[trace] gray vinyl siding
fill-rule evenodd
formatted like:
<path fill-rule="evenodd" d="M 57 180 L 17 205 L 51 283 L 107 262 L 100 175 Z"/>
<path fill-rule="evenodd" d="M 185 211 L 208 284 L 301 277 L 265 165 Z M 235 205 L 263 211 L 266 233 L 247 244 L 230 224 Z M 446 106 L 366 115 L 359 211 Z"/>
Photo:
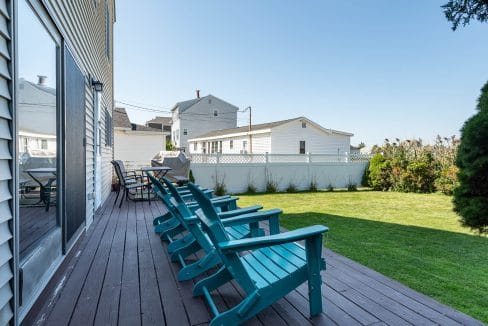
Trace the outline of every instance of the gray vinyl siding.
<path fill-rule="evenodd" d="M 109 8 L 111 21 L 114 22 L 114 5 L 113 0 L 109 0 L 107 7 L 104 0 L 98 1 L 97 7 L 93 0 L 66 1 L 62 0 L 43 0 L 44 4 L 79 64 L 81 69 L 87 78 L 86 83 L 86 122 L 86 169 L 87 221 L 92 221 L 94 210 L 94 198 L 87 196 L 95 191 L 94 155 L 94 118 L 93 91 L 88 76 L 100 81 L 105 85 L 102 95 L 102 117 L 106 107 L 112 116 L 113 106 L 113 53 L 107 58 L 105 47 L 105 9 Z M 112 147 L 105 147 L 102 140 L 102 201 L 108 197 L 111 189 L 112 171 L 110 162 L 113 156 Z M 110 52 L 113 48 L 113 25 L 111 22 L 110 26 Z M 105 134 L 105 119 L 101 118 L 102 133 Z"/>
<path fill-rule="evenodd" d="M 13 196 L 12 192 L 13 186 L 13 164 L 14 164 L 12 152 L 13 147 L 12 118 L 12 95 L 11 91 L 12 87 L 11 37 L 12 25 L 11 19 L 12 7 L 12 3 L 7 0 L 0 0 L 0 325 L 4 325 L 11 322 L 13 315 L 13 309 L 14 305 L 13 298 L 13 282 L 14 278 L 13 269 L 14 263 L 13 236 L 14 232 L 13 227 Z"/>

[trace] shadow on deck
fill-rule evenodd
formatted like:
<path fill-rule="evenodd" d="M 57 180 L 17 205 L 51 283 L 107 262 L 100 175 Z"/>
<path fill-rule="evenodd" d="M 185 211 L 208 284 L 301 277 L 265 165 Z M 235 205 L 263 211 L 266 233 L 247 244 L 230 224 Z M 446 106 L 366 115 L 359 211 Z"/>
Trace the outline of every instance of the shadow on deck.
<path fill-rule="evenodd" d="M 85 236 L 66 260 L 25 320 L 23 324 L 44 325 L 124 325 L 198 325 L 208 323 L 212 317 L 203 299 L 192 297 L 192 287 L 195 281 L 177 282 L 176 277 L 180 265 L 170 262 L 165 245 L 153 231 L 152 219 L 166 211 L 164 205 L 159 202 L 127 202 L 120 208 L 113 206 L 113 194 L 96 215 L 95 220 Z M 324 250 L 328 270 L 324 272 L 322 290 L 326 312 L 310 320 L 306 283 L 246 323 L 250 325 L 345 325 L 482 325 L 479 321 L 443 305 L 388 278 L 329 250 Z M 224 285 L 214 292 L 215 300 L 221 311 L 240 302 L 242 293 L 236 283 Z"/>

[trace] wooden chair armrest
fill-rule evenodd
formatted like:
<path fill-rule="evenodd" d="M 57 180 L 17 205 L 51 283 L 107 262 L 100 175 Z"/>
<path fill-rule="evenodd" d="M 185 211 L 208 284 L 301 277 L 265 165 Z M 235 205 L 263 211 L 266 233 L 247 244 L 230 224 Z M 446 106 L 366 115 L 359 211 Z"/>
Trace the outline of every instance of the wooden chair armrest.
<path fill-rule="evenodd" d="M 232 253 L 253 250 L 266 247 L 309 239 L 321 236 L 324 233 L 328 231 L 327 227 L 320 225 L 316 225 L 273 235 L 233 240 L 221 242 L 217 244 L 218 248 L 224 253 Z"/>
<path fill-rule="evenodd" d="M 222 224 L 226 227 L 230 226 L 246 224 L 263 221 L 269 220 L 274 217 L 278 217 L 282 213 L 282 209 L 273 209 L 264 211 L 245 214 L 227 218 L 221 220 Z"/>
<path fill-rule="evenodd" d="M 254 206 L 250 206 L 233 210 L 218 213 L 220 218 L 223 219 L 231 218 L 232 217 L 250 213 L 256 212 L 262 209 L 264 207 L 260 205 L 252 205 Z"/>

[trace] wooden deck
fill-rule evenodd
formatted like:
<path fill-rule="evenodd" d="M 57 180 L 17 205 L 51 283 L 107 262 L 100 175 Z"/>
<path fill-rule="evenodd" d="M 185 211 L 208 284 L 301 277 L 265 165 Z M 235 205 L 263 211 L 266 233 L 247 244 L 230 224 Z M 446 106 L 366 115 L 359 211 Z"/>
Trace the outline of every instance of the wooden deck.
<path fill-rule="evenodd" d="M 191 293 L 193 282 L 179 282 L 174 278 L 180 266 L 169 261 L 165 246 L 153 231 L 152 218 L 166 211 L 162 203 L 128 202 L 120 209 L 112 205 L 115 196 L 111 197 L 98 213 L 95 221 L 77 247 L 72 252 L 24 321 L 23 325 L 157 325 L 203 325 L 209 322 L 211 315 L 204 300 L 192 297 Z M 308 319 L 307 285 L 304 284 L 247 323 L 249 325 L 446 325 L 482 325 L 482 323 L 437 302 L 344 257 L 325 249 L 324 255 L 327 261 L 327 271 L 323 272 L 323 291 L 325 313 L 313 319 Z M 240 301 L 242 293 L 236 284 L 227 284 L 215 292 L 216 301 L 221 310 L 234 305 Z"/>
<path fill-rule="evenodd" d="M 32 206 L 30 207 L 20 207 L 19 211 L 20 213 L 20 225 L 19 229 L 20 235 L 20 248 L 19 250 L 21 259 L 27 255 L 35 246 L 35 244 L 47 234 L 56 228 L 57 224 L 56 219 L 56 206 L 52 206 L 47 213 L 44 206 Z"/>

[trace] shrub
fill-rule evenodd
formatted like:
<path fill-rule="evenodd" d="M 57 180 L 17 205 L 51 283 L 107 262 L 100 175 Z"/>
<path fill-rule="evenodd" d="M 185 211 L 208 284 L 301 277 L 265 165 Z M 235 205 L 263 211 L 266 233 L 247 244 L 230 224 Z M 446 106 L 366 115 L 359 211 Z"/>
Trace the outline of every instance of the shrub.
<path fill-rule="evenodd" d="M 257 188 L 253 185 L 255 184 L 249 183 L 247 187 L 246 193 L 250 194 L 254 194 L 257 193 Z"/>
<path fill-rule="evenodd" d="M 361 185 L 365 187 L 370 187 L 369 178 L 370 172 L 369 174 L 369 169 L 370 163 L 368 162 L 363 173 L 362 179 L 361 181 Z"/>
<path fill-rule="evenodd" d="M 215 185 L 214 192 L 215 195 L 218 196 L 222 196 L 226 194 L 227 192 L 225 183 L 222 181 L 217 181 Z"/>
<path fill-rule="evenodd" d="M 195 183 L 195 178 L 194 178 L 192 170 L 190 168 L 189 175 L 189 180 L 190 182 Z"/>
<path fill-rule="evenodd" d="M 176 148 L 173 143 L 169 140 L 167 142 L 166 140 L 165 149 L 167 151 L 172 151 L 176 150 Z"/>
<path fill-rule="evenodd" d="M 459 183 L 457 177 L 459 170 L 457 166 L 452 165 L 442 169 L 436 181 L 435 182 L 435 186 L 437 190 L 447 195 L 452 195 L 455 188 L 459 186 Z"/>
<path fill-rule="evenodd" d="M 454 191 L 454 209 L 461 217 L 462 224 L 476 230 L 481 234 L 488 234 L 488 82 L 483 86 L 477 107 L 478 112 L 472 117 L 466 121 L 461 131 L 461 141 L 458 152 L 456 163 L 459 168 L 458 179 L 459 177 L 459 186 Z"/>
<path fill-rule="evenodd" d="M 374 155 L 370 162 L 369 167 L 369 177 L 368 184 L 375 190 L 380 190 L 385 191 L 389 190 L 392 186 L 392 174 L 393 170 L 391 165 L 391 161 L 385 159 L 385 157 L 379 153 Z"/>
<path fill-rule="evenodd" d="M 290 193 L 294 193 L 298 191 L 297 187 L 292 183 L 290 183 L 287 188 L 286 191 L 286 192 Z"/>
<path fill-rule="evenodd" d="M 354 183 L 350 182 L 347 186 L 347 191 L 357 191 L 358 189 L 357 190 L 357 185 Z"/>
<path fill-rule="evenodd" d="M 312 180 L 309 185 L 309 189 L 307 189 L 311 192 L 315 192 L 319 190 L 318 189 L 317 182 L 314 180 Z"/>
<path fill-rule="evenodd" d="M 419 160 L 409 162 L 406 167 L 399 171 L 399 178 L 395 180 L 394 190 L 406 192 L 425 193 L 429 193 L 435 191 L 436 170 L 435 163 L 431 154 L 425 153 L 422 158 L 417 159 Z"/>
<path fill-rule="evenodd" d="M 332 184 L 329 184 L 327 187 L 327 191 L 329 192 L 333 192 L 334 190 L 334 188 Z"/>
<path fill-rule="evenodd" d="M 267 181 L 266 186 L 266 192 L 269 193 L 276 193 L 277 191 L 277 183 L 271 179 Z"/>

